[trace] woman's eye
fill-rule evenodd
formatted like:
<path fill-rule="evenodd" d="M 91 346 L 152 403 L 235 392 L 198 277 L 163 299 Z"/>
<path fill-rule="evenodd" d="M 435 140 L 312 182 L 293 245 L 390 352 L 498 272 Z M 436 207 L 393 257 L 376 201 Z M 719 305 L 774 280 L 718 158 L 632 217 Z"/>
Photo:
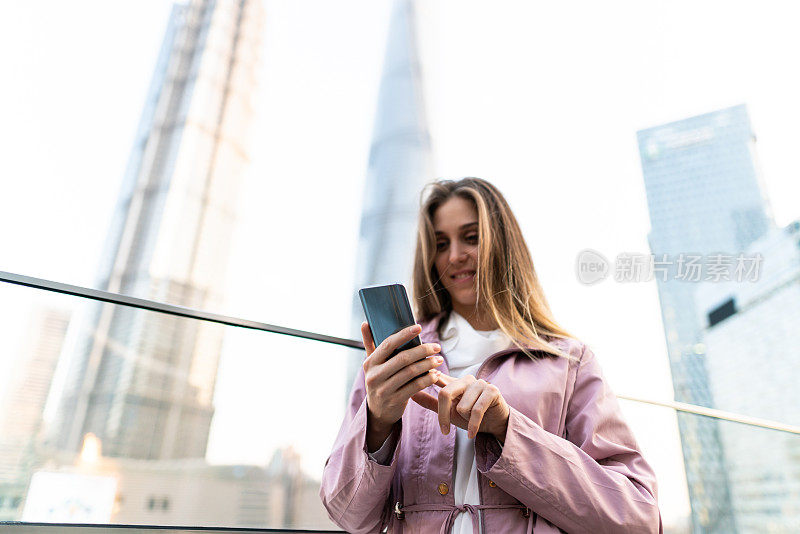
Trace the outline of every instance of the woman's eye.
<path fill-rule="evenodd" d="M 465 237 L 466 241 L 470 243 L 477 243 L 478 241 L 478 235 L 476 234 L 472 234 Z"/>
<path fill-rule="evenodd" d="M 436 245 L 436 249 L 440 251 L 441 250 L 442 250 L 446 247 L 447 243 L 448 242 L 441 241 L 443 242 L 437 242 Z"/>

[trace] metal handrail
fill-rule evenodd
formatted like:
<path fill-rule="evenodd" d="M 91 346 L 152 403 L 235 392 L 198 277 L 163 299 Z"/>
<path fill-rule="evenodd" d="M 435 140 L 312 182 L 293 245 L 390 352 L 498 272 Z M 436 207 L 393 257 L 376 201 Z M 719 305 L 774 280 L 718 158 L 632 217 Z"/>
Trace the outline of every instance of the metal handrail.
<path fill-rule="evenodd" d="M 176 316 L 206 321 L 231 326 L 257 330 L 303 338 L 363 350 L 363 343 L 359 341 L 274 325 L 150 300 L 23 275 L 0 271 L 0 282 L 18 285 L 100 301 Z M 646 404 L 670 408 L 678 411 L 757 427 L 800 435 L 800 426 L 790 425 L 778 422 L 676 401 L 660 401 L 625 395 L 616 395 L 621 399 Z"/>
<path fill-rule="evenodd" d="M 800 435 L 800 426 L 790 425 L 779 422 L 744 415 L 726 411 L 704 407 L 676 401 L 660 401 L 624 395 L 616 395 L 620 399 L 670 408 L 679 411 L 717 419 L 729 421 L 762 428 Z"/>
<path fill-rule="evenodd" d="M 23 275 L 8 272 L 0 271 L 0 281 L 23 286 L 131 307 L 176 316 L 206 321 L 225 325 L 258 330 L 329 343 L 352 348 L 363 349 L 363 342 L 279 326 L 170 304 L 79 286 Z"/>
<path fill-rule="evenodd" d="M 106 534 L 110 530 L 119 530 L 124 531 L 128 534 L 163 534 L 171 531 L 180 534 L 196 533 L 201 532 L 225 534 L 267 533 L 276 534 L 346 534 L 342 530 L 330 530 L 278 529 L 239 527 L 214 527 L 192 526 L 152 525 L 106 524 L 52 523 L 11 521 L 7 522 L 0 521 L 0 529 L 5 534 L 61 534 L 65 533 L 84 534 Z"/>

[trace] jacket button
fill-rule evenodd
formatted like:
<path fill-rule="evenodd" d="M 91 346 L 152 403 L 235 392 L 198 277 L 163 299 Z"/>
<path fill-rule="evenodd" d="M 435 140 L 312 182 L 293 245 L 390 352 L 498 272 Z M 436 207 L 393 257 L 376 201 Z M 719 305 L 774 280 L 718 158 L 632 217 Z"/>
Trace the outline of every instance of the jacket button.
<path fill-rule="evenodd" d="M 493 488 L 497 487 L 496 483 L 495 483 L 491 480 L 489 480 L 488 485 Z"/>
<path fill-rule="evenodd" d="M 448 493 L 449 489 L 448 485 L 443 482 L 438 485 L 438 491 L 441 495 L 445 495 Z"/>

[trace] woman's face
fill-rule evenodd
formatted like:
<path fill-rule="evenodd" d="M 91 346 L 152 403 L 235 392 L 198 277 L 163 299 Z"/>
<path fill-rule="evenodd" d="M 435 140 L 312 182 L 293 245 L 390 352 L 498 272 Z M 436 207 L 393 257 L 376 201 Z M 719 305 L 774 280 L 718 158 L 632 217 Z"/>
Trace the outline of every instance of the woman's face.
<path fill-rule="evenodd" d="M 433 220 L 436 242 L 435 267 L 444 286 L 450 295 L 454 310 L 464 316 L 472 315 L 477 299 L 476 270 L 477 272 L 479 243 L 477 211 L 470 201 L 456 196 L 443 202 L 434 213 Z"/>

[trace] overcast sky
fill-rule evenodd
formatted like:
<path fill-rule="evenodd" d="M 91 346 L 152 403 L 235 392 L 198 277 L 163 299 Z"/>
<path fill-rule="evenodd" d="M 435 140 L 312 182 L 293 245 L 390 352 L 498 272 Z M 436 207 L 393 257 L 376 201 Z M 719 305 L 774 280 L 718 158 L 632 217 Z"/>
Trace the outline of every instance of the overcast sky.
<path fill-rule="evenodd" d="M 779 225 L 798 218 L 800 119 L 800 78 L 795 67 L 800 41 L 795 16 L 783 2 L 494 2 L 428 1 L 420 11 L 420 45 L 437 177 L 481 176 L 495 183 L 507 197 L 519 219 L 556 319 L 594 349 L 617 393 L 671 400 L 672 393 L 655 283 L 603 283 L 587 287 L 576 280 L 574 262 L 579 250 L 592 247 L 611 259 L 621 252 L 647 253 L 648 216 L 636 142 L 636 130 L 742 103 L 749 106 L 765 187 Z M 359 209 L 390 8 L 389 1 L 305 1 L 267 1 L 261 84 L 248 171 L 231 257 L 228 300 L 220 312 L 335 335 L 348 335 Z M 0 181 L 0 269 L 91 286 L 104 234 L 114 203 L 171 5 L 159 0 L 111 3 L 99 1 L 5 4 L 0 22 L 0 54 L 6 75 L 0 90 Z M 229 331 L 217 387 L 217 412 L 208 455 L 215 462 L 265 462 L 276 445 L 292 443 L 303 453 L 308 471 L 320 471 L 339 423 L 346 351 L 258 333 Z M 659 478 L 663 516 L 668 522 L 689 512 L 674 414 L 668 410 L 622 402 L 623 408 Z M 14 355 L 34 292 L 0 286 L 4 356 Z"/>

